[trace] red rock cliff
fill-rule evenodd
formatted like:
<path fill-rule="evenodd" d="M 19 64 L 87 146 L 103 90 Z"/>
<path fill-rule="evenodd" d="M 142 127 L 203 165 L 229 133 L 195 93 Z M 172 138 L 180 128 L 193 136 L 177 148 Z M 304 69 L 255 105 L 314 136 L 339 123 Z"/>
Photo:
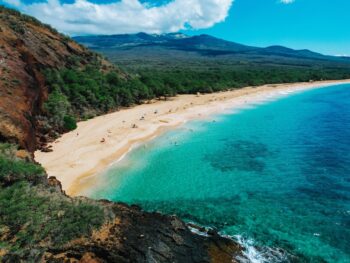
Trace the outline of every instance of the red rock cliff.
<path fill-rule="evenodd" d="M 15 11 L 0 7 L 0 141 L 9 141 L 17 143 L 28 150 L 33 151 L 36 147 L 37 142 L 35 133 L 36 129 L 36 121 L 35 116 L 41 111 L 43 103 L 48 95 L 48 90 L 46 86 L 43 71 L 48 68 L 54 68 L 69 67 L 73 60 L 81 65 L 87 64 L 99 58 L 93 53 L 48 26 L 42 24 L 33 18 L 21 14 Z M 109 65 L 107 61 L 102 61 L 102 64 Z"/>

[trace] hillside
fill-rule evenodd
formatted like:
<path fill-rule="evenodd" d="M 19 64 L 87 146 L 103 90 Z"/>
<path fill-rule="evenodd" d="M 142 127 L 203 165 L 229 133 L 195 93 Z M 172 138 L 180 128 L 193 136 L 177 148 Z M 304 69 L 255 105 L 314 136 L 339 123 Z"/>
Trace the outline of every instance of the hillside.
<path fill-rule="evenodd" d="M 52 177 L 48 179 L 46 173 L 32 158 L 33 151 L 61 133 L 74 128 L 76 119 L 88 118 L 135 102 L 140 96 L 134 80 L 99 56 L 31 17 L 25 16 L 15 11 L 0 7 L 0 193 L 0 262 L 7 262 L 232 262 L 232 258 L 242 255 L 242 248 L 232 240 L 220 237 L 215 230 L 196 229 L 203 235 L 194 234 L 186 224 L 176 217 L 144 212 L 137 207 L 105 201 L 96 201 L 85 198 L 71 198 L 62 191 L 60 182 Z"/>
<path fill-rule="evenodd" d="M 0 6 L 0 90 L 1 94 L 0 109 L 0 137 L 1 141 L 8 140 L 12 142 L 18 143 L 23 147 L 32 151 L 36 146 L 36 131 L 38 127 L 36 116 L 41 113 L 44 101 L 48 98 L 49 90 L 45 82 L 44 70 L 51 69 L 69 68 L 77 66 L 80 67 L 91 64 L 98 64 L 105 69 L 112 67 L 109 63 L 101 59 L 95 54 L 63 35 L 59 34 L 53 29 L 48 26 L 43 25 L 35 19 L 4 8 Z"/>
<path fill-rule="evenodd" d="M 307 50 L 295 50 L 280 46 L 273 46 L 265 48 L 252 47 L 219 39 L 208 35 L 188 36 L 181 34 L 150 35 L 143 33 L 132 35 L 92 36 L 74 37 L 78 42 L 103 54 L 120 67 L 131 74 L 140 75 L 147 85 L 152 86 L 154 82 L 159 86 L 172 89 L 174 93 L 210 92 L 253 85 L 254 86 L 270 83 L 281 83 L 328 79 L 342 79 L 350 77 L 350 59 L 346 57 L 339 57 L 327 56 Z"/>

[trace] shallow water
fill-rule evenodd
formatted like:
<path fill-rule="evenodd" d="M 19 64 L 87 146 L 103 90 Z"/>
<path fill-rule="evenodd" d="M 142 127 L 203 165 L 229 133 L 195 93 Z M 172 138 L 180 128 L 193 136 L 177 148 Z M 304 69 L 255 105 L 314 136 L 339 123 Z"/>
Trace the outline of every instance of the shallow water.
<path fill-rule="evenodd" d="M 314 89 L 242 110 L 238 113 L 214 116 L 205 121 L 195 121 L 187 124 L 135 149 L 124 159 L 101 176 L 103 183 L 90 194 L 93 198 L 106 198 L 112 200 L 138 204 L 147 210 L 176 214 L 186 220 L 217 228 L 221 233 L 234 236 L 246 245 L 250 259 L 260 262 L 286 261 L 286 255 L 291 261 L 320 262 L 350 262 L 350 85 L 340 85 L 327 88 Z M 253 245 L 258 247 L 258 251 L 254 250 Z"/>

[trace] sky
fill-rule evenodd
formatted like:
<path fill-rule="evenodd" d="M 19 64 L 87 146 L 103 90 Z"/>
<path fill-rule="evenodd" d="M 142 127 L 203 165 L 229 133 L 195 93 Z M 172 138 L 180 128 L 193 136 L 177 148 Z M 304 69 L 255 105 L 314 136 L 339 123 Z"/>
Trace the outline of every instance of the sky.
<path fill-rule="evenodd" d="M 350 56 L 350 0 L 0 0 L 0 4 L 10 6 L 35 17 L 42 21 L 71 36 L 82 35 L 134 33 L 142 32 L 151 33 L 157 33 L 182 32 L 190 35 L 207 34 L 228 40 L 248 45 L 263 47 L 273 45 L 281 45 L 297 49 L 310 49 L 325 54 Z"/>

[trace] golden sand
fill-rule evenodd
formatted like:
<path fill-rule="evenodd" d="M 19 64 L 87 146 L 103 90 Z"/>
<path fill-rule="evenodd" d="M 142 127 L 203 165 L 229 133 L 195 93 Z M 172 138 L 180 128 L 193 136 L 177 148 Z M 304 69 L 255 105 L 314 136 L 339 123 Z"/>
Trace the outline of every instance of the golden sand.
<path fill-rule="evenodd" d="M 108 114 L 86 121 L 78 123 L 78 128 L 71 132 L 67 133 L 51 144 L 53 151 L 46 153 L 39 151 L 35 152 L 35 158 L 46 170 L 49 176 L 54 176 L 61 181 L 64 190 L 70 195 L 78 195 L 84 190 L 93 188 L 99 178 L 98 174 L 112 163 L 121 158 L 136 144 L 147 141 L 169 129 L 180 125 L 192 119 L 207 118 L 212 114 L 243 107 L 244 105 L 267 100 L 286 95 L 290 93 L 309 89 L 327 86 L 333 84 L 350 83 L 350 79 L 340 81 L 329 81 L 274 85 L 268 85 L 257 87 L 250 87 L 219 93 L 200 95 L 181 95 L 165 101 L 157 101 L 153 103 L 141 105 Z"/>

